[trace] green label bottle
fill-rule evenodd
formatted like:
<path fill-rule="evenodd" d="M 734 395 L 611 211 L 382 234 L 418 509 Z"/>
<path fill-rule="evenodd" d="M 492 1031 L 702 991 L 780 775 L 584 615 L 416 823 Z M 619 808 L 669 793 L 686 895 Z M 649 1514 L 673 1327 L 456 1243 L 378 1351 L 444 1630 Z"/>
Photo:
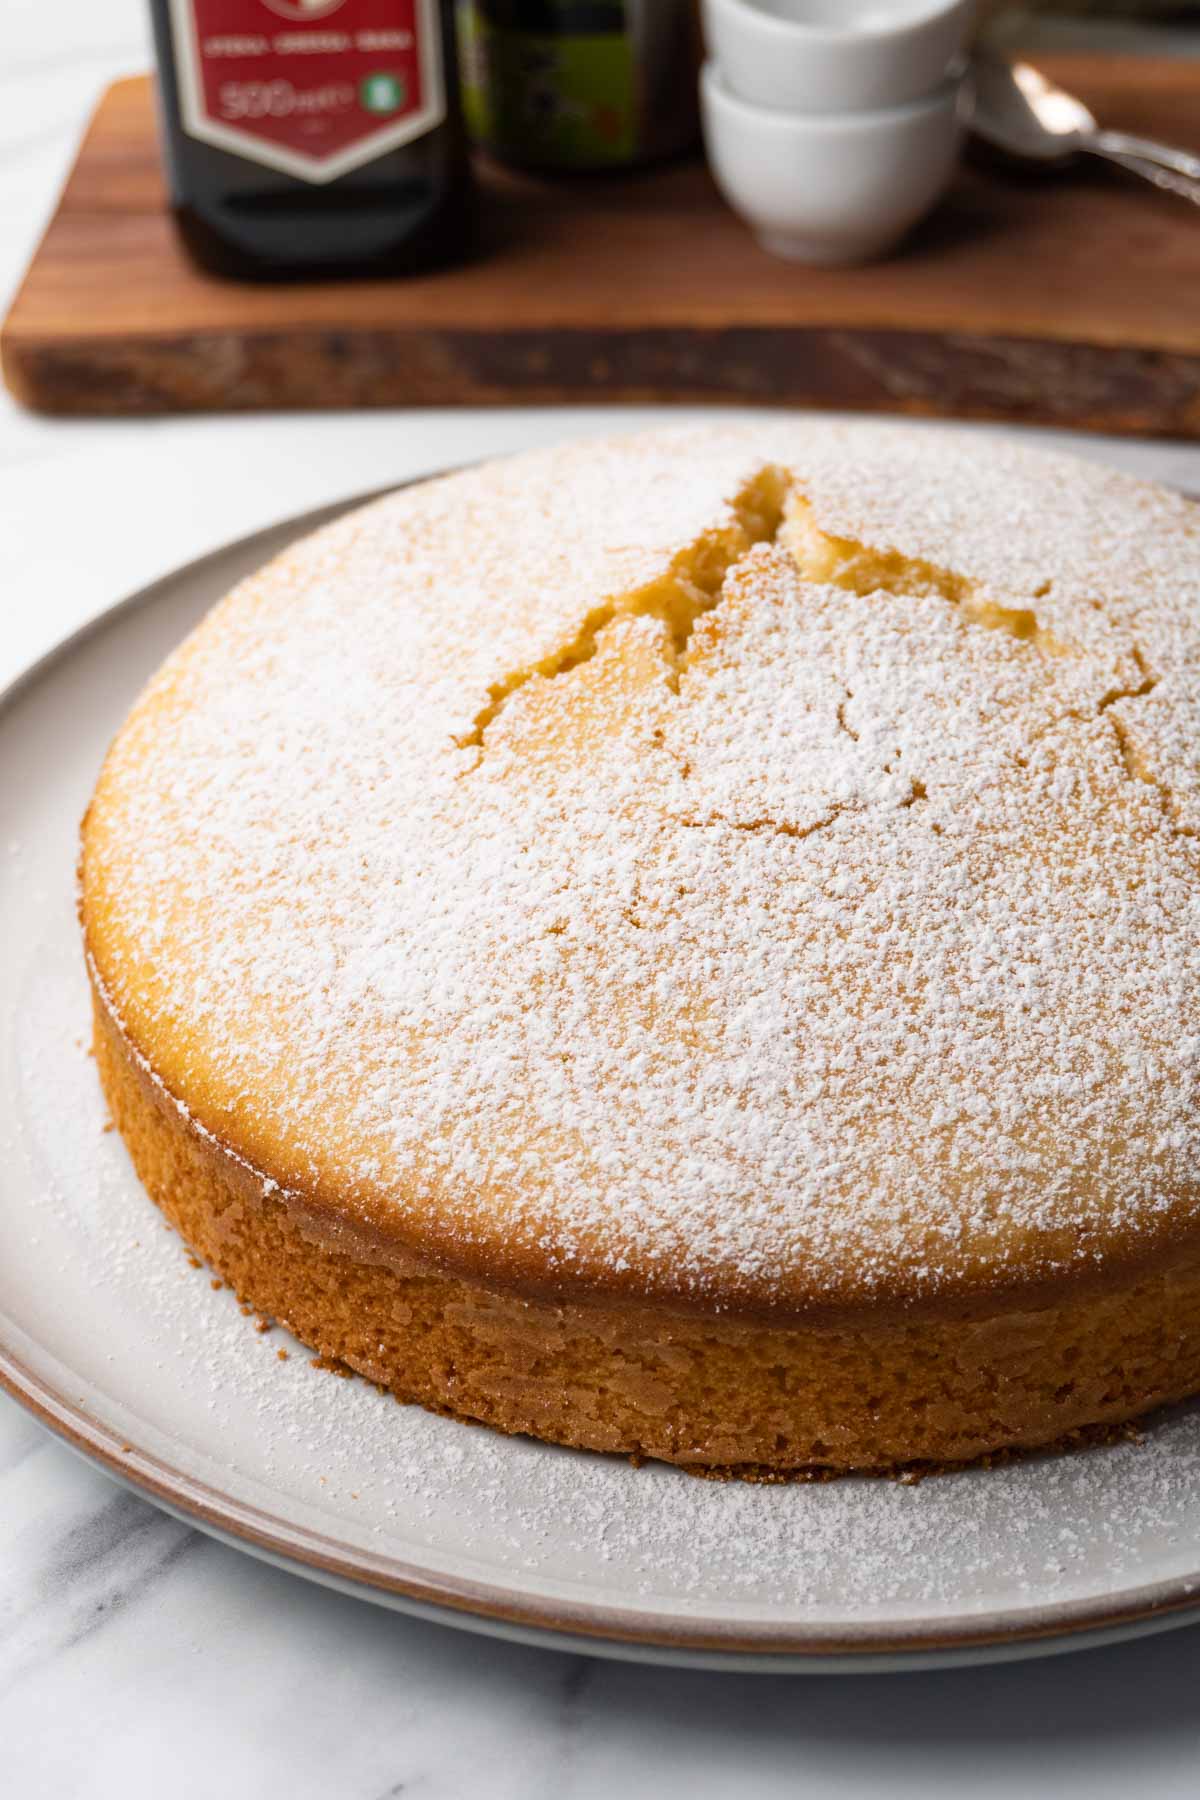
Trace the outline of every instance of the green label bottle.
<path fill-rule="evenodd" d="M 549 170 L 593 170 L 626 167 L 685 149 L 695 138 L 696 27 L 693 0 L 458 0 L 457 13 L 465 115 L 470 134 L 499 158 L 519 166 Z"/>

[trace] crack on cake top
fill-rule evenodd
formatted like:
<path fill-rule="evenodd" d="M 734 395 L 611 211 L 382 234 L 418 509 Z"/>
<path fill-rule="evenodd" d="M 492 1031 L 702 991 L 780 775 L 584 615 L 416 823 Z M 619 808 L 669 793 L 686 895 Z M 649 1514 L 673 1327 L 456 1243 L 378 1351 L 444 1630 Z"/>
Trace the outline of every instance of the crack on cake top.
<path fill-rule="evenodd" d="M 281 1185 L 322 1193 L 390 1230 L 415 1217 L 449 1258 L 499 1242 L 561 1272 L 602 1269 L 698 1294 L 895 1283 L 928 1292 L 980 1267 L 1017 1273 L 1093 1260 L 1120 1229 L 1142 1234 L 1195 1185 L 1200 1028 L 1195 865 L 1141 774 L 1183 797 L 1195 759 L 1200 535 L 1182 503 L 1114 475 L 963 437 L 764 421 L 752 433 L 702 432 L 532 456 L 393 497 L 309 540 L 232 596 L 160 672 L 113 746 L 89 818 L 84 894 L 104 896 L 107 921 L 93 948 L 115 1010 L 136 1043 L 177 1036 L 193 1116 Z M 766 467 L 784 469 L 835 550 L 829 582 L 804 574 L 782 517 L 738 518 L 736 505 Z"/>

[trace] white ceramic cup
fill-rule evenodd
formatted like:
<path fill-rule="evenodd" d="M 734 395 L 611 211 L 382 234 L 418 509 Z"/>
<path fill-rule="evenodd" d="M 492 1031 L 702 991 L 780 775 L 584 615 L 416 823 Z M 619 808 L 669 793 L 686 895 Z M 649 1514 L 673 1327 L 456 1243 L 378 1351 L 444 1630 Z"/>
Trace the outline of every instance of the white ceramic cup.
<path fill-rule="evenodd" d="M 709 57 L 719 65 L 730 92 L 750 103 L 782 110 L 823 114 L 897 106 L 915 101 L 938 87 L 965 49 L 975 9 L 974 0 L 703 0 L 704 27 Z"/>
<path fill-rule="evenodd" d="M 710 167 L 724 196 L 772 253 L 799 261 L 828 264 L 866 261 L 890 248 L 936 203 L 952 174 L 961 137 L 959 77 L 946 80 L 932 95 L 907 106 L 851 114 L 807 116 L 752 106 L 730 92 L 714 62 L 707 63 L 701 75 L 702 118 Z"/>

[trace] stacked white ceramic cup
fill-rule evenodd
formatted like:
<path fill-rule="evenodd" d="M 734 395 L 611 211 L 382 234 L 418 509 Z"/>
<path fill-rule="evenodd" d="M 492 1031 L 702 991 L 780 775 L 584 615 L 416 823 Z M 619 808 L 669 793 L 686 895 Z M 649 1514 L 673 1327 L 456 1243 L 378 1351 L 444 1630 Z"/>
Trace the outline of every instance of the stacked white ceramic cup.
<path fill-rule="evenodd" d="M 703 0 L 708 59 L 701 74 L 701 100 L 708 159 L 721 192 L 771 253 L 812 264 L 866 261 L 887 251 L 936 203 L 951 176 L 961 140 L 964 57 L 975 0 Z"/>

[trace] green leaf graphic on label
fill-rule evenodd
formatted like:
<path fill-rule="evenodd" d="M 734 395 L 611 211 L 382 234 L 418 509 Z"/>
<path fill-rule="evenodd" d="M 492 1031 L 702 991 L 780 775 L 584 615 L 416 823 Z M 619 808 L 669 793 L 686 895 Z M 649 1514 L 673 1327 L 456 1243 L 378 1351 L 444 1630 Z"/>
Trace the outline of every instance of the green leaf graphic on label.
<path fill-rule="evenodd" d="M 385 114 L 397 111 L 406 103 L 406 85 L 403 78 L 387 71 L 377 71 L 369 74 L 363 78 L 359 90 L 360 104 L 364 110 L 377 114 Z"/>

